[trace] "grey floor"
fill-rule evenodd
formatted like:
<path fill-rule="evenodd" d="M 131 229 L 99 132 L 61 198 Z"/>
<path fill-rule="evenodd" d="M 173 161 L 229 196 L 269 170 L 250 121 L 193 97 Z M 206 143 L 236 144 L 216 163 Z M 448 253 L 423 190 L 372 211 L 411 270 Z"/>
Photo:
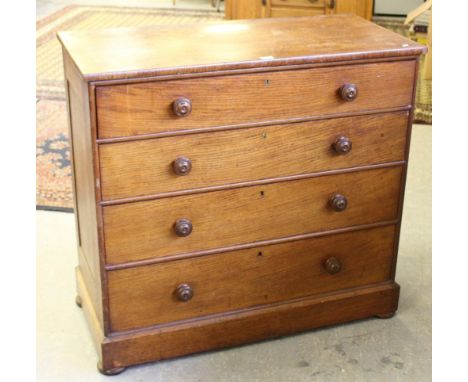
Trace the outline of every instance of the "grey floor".
<path fill-rule="evenodd" d="M 397 281 L 401 286 L 400 308 L 396 317 L 387 320 L 371 319 L 269 341 L 130 368 L 118 377 L 104 377 L 96 371 L 96 355 L 81 310 L 74 305 L 75 287 L 73 270 L 77 259 L 73 214 L 68 213 L 37 211 L 37 380 L 50 382 L 125 381 L 165 382 L 180 381 L 243 381 L 370 381 L 402 381 L 415 382 L 431 380 L 431 151 L 432 126 L 414 125 L 413 136 L 397 272 Z M 100 4 L 125 4 L 135 6 L 172 6 L 172 0 L 151 1 L 147 0 L 115 1 L 80 0 L 73 3 Z M 39 0 L 37 4 L 37 17 L 43 17 L 71 2 L 62 0 Z M 210 0 L 177 0 L 177 6 L 203 8 L 210 9 Z"/>

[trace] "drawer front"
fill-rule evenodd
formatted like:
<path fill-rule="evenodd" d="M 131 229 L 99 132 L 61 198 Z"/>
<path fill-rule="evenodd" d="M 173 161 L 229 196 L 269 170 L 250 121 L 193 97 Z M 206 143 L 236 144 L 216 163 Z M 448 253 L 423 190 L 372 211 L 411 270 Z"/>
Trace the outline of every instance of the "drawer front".
<path fill-rule="evenodd" d="M 115 264 L 124 262 L 206 250 L 234 245 L 350 226 L 396 219 L 401 177 L 401 166 L 382 169 L 364 171 L 220 191 L 103 207 L 104 228 L 107 263 Z M 334 194 L 344 195 L 348 202 L 347 208 L 339 212 L 332 209 L 329 201 Z"/>
<path fill-rule="evenodd" d="M 227 131 L 204 134 L 195 134 L 182 137 L 172 137 L 101 145 L 100 150 L 102 195 L 104 200 L 108 200 L 214 186 L 227 184 L 346 168 L 362 165 L 404 160 L 408 112 L 342 118 L 330 120 Z M 177 166 L 188 162 L 190 166 L 189 172 L 180 172 Z M 351 142 L 351 150 L 342 154 L 338 149 L 348 147 L 346 142 Z"/>
<path fill-rule="evenodd" d="M 325 6 L 325 0 L 271 0 L 272 7 L 273 6 L 287 6 L 306 7 L 315 7 L 324 8 Z"/>
<path fill-rule="evenodd" d="M 215 77 L 102 86 L 96 87 L 98 132 L 100 138 L 106 138 L 209 128 L 223 126 L 291 119 L 404 106 L 410 105 L 411 101 L 415 61 L 400 61 L 396 62 L 284 71 Z M 357 85 L 358 95 L 353 101 L 344 101 L 338 93 L 342 86 L 351 83 Z M 174 105 L 179 114 L 185 111 L 185 116 L 177 116 L 174 110 Z M 191 113 L 187 113 L 191 103 Z"/>
<path fill-rule="evenodd" d="M 394 226 L 380 228 L 236 251 L 147 266 L 108 272 L 111 323 L 113 331 L 121 331 L 184 319 L 282 301 L 299 297 L 390 280 L 393 252 Z M 184 302 L 183 297 L 190 299 Z"/>
<path fill-rule="evenodd" d="M 322 6 L 321 8 L 317 7 L 300 8 L 298 7 L 272 7 L 270 11 L 270 17 L 297 17 L 324 15 L 325 10 Z"/>

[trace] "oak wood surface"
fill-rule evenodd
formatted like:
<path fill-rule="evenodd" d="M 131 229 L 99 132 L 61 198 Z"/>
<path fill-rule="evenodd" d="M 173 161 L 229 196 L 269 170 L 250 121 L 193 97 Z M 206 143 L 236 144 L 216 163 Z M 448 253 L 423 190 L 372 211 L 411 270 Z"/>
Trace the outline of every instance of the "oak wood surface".
<path fill-rule="evenodd" d="M 229 130 L 235 130 L 245 128 L 260 127 L 264 127 L 272 125 L 277 125 L 324 120 L 347 117 L 358 116 L 392 113 L 393 112 L 411 111 L 412 107 L 412 103 L 408 105 L 397 107 L 378 109 L 341 113 L 333 113 L 329 114 L 295 118 L 291 118 L 282 120 L 253 122 L 221 126 L 215 126 L 201 129 L 197 127 L 182 130 L 166 131 L 159 132 L 140 135 L 103 138 L 97 138 L 95 142 L 99 145 L 111 143 L 126 142 L 136 141 L 157 138 L 161 138 L 179 136 L 202 133 L 217 132 Z"/>
<path fill-rule="evenodd" d="M 396 161 L 404 159 L 408 112 L 343 118 L 303 123 L 226 131 L 215 133 L 189 135 L 182 137 L 172 137 L 139 141 L 105 144 L 100 146 L 100 158 L 102 193 L 103 200 L 108 200 L 163 193 L 172 191 L 190 189 L 292 175 Z M 192 167 L 188 175 L 181 176 L 174 173 L 172 162 L 180 156 L 188 158 L 191 162 Z M 336 137 L 345 136 L 352 140 L 352 150 L 344 155 L 338 155 L 332 147 Z"/>
<path fill-rule="evenodd" d="M 342 289 L 376 283 L 389 280 L 392 263 L 394 226 L 389 226 L 375 229 L 298 241 L 291 243 L 260 247 L 149 266 L 108 272 L 110 311 L 112 331 L 121 331 L 190 318 L 229 311 Z M 179 284 L 188 284 L 193 290 L 193 297 L 188 301 L 179 301 L 174 293 Z M 341 262 L 342 270 L 335 274 L 328 274 L 323 262 L 332 256 Z"/>
<path fill-rule="evenodd" d="M 311 232 L 395 219 L 399 198 L 401 167 L 394 167 L 272 184 L 148 201 L 103 207 L 106 256 L 106 262 L 111 264 L 154 257 L 159 257 L 232 245 L 276 238 Z M 187 218 L 193 223 L 193 231 L 188 237 L 178 237 L 173 230 L 173 225 L 177 219 Z M 348 198 L 349 206 L 344 212 L 335 212 L 328 206 L 329 198 L 335 193 L 340 193 Z"/>
<path fill-rule="evenodd" d="M 155 257 L 115 264 L 105 264 L 104 269 L 108 271 L 112 271 L 136 267 L 147 266 L 198 257 L 212 255 L 264 246 L 273 245 L 320 237 L 331 235 L 335 235 L 367 229 L 371 229 L 391 225 L 396 225 L 399 221 L 397 218 L 390 220 L 386 220 L 373 223 L 344 227 L 333 229 L 290 236 L 244 243 L 210 249 L 172 255 L 161 257 Z"/>
<path fill-rule="evenodd" d="M 373 0 L 226 0 L 226 4 L 225 9 L 226 19 L 246 19 L 268 17 L 307 16 L 328 14 L 347 13 L 354 14 L 371 21 L 373 10 Z"/>
<path fill-rule="evenodd" d="M 330 10 L 333 13 L 352 13 L 364 18 L 368 20 L 372 19 L 373 10 L 373 6 L 374 0 L 334 0 L 335 6 L 334 8 Z"/>
<path fill-rule="evenodd" d="M 330 114 L 372 110 L 380 108 L 403 107 L 411 104 L 411 94 L 415 60 L 328 68 L 307 69 L 282 72 L 261 73 L 208 78 L 162 81 L 123 85 L 103 86 L 96 87 L 98 131 L 99 138 L 126 136 L 199 128 L 257 122 L 281 120 Z M 192 103 L 192 113 L 185 117 L 176 117 L 172 109 L 172 102 L 181 97 L 187 97 Z M 338 91 L 346 83 L 357 84 L 359 95 L 353 102 L 344 101 L 338 96 Z"/>
<path fill-rule="evenodd" d="M 292 7 L 296 6 L 310 8 L 324 8 L 326 4 L 326 0 L 314 0 L 316 1 L 310 0 L 270 0 L 271 5 L 276 6 L 292 6 Z"/>
<path fill-rule="evenodd" d="M 102 345 L 105 340 L 102 319 L 97 316 L 101 315 L 95 310 L 100 308 L 93 302 L 93 298 L 90 293 L 90 288 L 95 288 L 96 284 L 85 279 L 83 275 L 83 267 L 76 267 L 75 269 L 76 283 L 78 296 L 80 297 L 81 303 L 81 309 L 82 309 L 91 334 L 93 344 L 98 354 L 99 359 L 103 358 L 102 349 Z"/>
<path fill-rule="evenodd" d="M 229 69 L 245 69 L 250 67 L 277 66 L 308 63 L 329 62 L 357 59 L 406 56 L 415 56 L 425 51 L 426 48 L 399 35 L 353 15 L 324 16 L 291 18 L 271 18 L 258 20 L 226 21 L 216 24 L 181 26 L 153 26 L 145 28 L 122 28 L 102 30 L 59 32 L 58 37 L 87 81 L 150 76 L 164 73 L 169 74 L 213 71 Z"/>
<path fill-rule="evenodd" d="M 273 6 L 265 11 L 268 17 L 294 17 L 313 16 L 322 15 L 326 12 L 324 7 L 293 7 L 277 6 Z"/>
<path fill-rule="evenodd" d="M 403 165 L 402 172 L 400 195 L 400 203 L 398 209 L 398 217 L 399 221 L 395 235 L 394 255 L 394 259 L 392 273 L 392 278 L 395 279 L 396 268 L 398 256 L 400 236 L 403 212 L 405 193 L 406 182 L 408 169 L 408 164 L 410 149 L 412 128 L 413 122 L 414 112 L 411 112 L 408 121 L 407 135 L 406 139 L 405 158 L 405 164 Z M 412 97 L 412 104 L 415 104 L 419 67 L 419 63 L 420 59 L 418 57 L 415 69 Z"/>
<path fill-rule="evenodd" d="M 76 68 L 66 53 L 63 56 L 65 67 L 65 74 L 68 114 L 68 120 L 71 145 L 71 163 L 73 171 L 73 187 L 75 218 L 76 223 L 78 251 L 78 258 L 82 275 L 86 282 L 96 314 L 102 325 L 104 318 L 102 299 L 102 287 L 100 254 L 97 230 L 98 229 L 96 217 L 97 216 L 96 205 L 93 160 L 93 139 L 89 128 L 90 122 L 90 111 L 88 105 L 89 100 L 88 93 L 88 88 L 79 75 Z"/>
<path fill-rule="evenodd" d="M 397 310 L 398 304 L 399 288 L 398 284 L 391 282 L 363 288 L 358 288 L 343 292 L 302 299 L 292 302 L 250 309 L 235 314 L 214 316 L 206 319 L 172 325 L 121 335 L 111 336 L 103 345 L 103 363 L 105 368 L 118 367 L 175 357 L 202 351 L 242 344 L 316 328 L 393 312 Z"/>
<path fill-rule="evenodd" d="M 265 8 L 263 4 L 262 0 L 225 0 L 225 18 L 228 20 L 247 19 L 260 18 L 264 16 Z"/>

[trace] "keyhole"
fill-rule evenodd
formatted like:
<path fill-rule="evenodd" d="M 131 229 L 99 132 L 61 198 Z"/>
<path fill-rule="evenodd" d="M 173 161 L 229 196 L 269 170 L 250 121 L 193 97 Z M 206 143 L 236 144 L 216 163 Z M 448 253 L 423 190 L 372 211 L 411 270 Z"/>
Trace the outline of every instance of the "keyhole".
<path fill-rule="evenodd" d="M 263 197 L 264 197 L 265 193 L 264 191 L 260 191 L 260 196 Z"/>
<path fill-rule="evenodd" d="M 270 82 L 267 78 L 264 82 L 266 86 L 268 86 Z"/>

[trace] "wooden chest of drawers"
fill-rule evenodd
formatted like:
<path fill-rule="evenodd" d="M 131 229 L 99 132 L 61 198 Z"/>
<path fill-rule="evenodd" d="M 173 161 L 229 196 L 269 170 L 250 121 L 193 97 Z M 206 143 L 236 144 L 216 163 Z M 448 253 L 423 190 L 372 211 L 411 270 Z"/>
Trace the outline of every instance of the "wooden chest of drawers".
<path fill-rule="evenodd" d="M 112 375 L 131 365 L 268 338 L 372 316 L 388 317 L 396 311 L 400 287 L 394 282 L 418 60 L 425 48 L 357 17 L 341 16 L 260 20 L 196 26 L 58 33 L 63 46 L 73 164 L 79 262 L 77 269 L 78 302 L 84 309 L 99 356 L 100 371 Z"/>

